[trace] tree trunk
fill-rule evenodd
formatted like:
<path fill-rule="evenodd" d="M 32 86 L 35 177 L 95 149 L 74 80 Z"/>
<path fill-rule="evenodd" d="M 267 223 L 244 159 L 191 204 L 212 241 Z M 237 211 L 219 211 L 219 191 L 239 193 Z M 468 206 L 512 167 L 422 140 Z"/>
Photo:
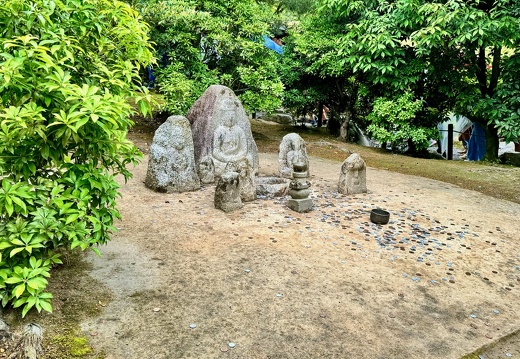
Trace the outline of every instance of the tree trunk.
<path fill-rule="evenodd" d="M 484 124 L 483 126 L 485 130 L 486 140 L 486 150 L 485 154 L 484 159 L 491 161 L 494 161 L 498 159 L 499 147 L 499 138 L 497 129 L 494 125 L 490 125 Z"/>
<path fill-rule="evenodd" d="M 317 127 L 319 128 L 323 126 L 323 114 L 324 110 L 323 108 L 324 104 L 323 103 L 319 103 L 318 110 L 318 116 Z"/>
<path fill-rule="evenodd" d="M 351 118 L 352 117 L 350 112 L 348 111 L 347 110 L 344 114 L 344 118 L 340 118 L 340 123 L 341 121 L 340 128 L 340 137 L 343 141 L 347 142 L 348 140 L 348 128 Z"/>

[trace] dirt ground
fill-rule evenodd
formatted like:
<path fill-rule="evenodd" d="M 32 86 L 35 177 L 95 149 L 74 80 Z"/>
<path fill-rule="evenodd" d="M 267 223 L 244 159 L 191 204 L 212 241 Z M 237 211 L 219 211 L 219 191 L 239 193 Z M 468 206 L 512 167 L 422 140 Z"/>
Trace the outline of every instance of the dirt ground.
<path fill-rule="evenodd" d="M 227 214 L 213 208 L 214 186 L 203 187 L 200 191 L 177 194 L 155 193 L 144 186 L 147 158 L 133 170 L 134 178 L 122 186 L 119 206 L 124 219 L 116 225 L 121 229 L 112 241 L 101 249 L 102 256 L 88 255 L 94 269 L 90 275 L 108 285 L 114 297 L 101 316 L 81 324 L 94 347 L 107 353 L 107 359 L 217 358 L 459 358 L 520 329 L 520 265 L 518 221 L 520 205 L 503 201 L 441 182 L 367 168 L 367 194 L 348 196 L 336 193 L 341 163 L 317 158 L 310 159 L 314 209 L 307 213 L 293 212 L 285 205 L 287 198 L 261 199 L 248 203 L 240 210 Z M 520 357 L 520 346 L 513 341 L 501 343 L 485 353 L 485 358 Z M 277 174 L 277 155 L 260 154 L 260 176 L 272 176 Z M 369 210 L 380 207 L 391 212 L 390 223 L 384 226 L 372 224 L 369 219 Z"/>

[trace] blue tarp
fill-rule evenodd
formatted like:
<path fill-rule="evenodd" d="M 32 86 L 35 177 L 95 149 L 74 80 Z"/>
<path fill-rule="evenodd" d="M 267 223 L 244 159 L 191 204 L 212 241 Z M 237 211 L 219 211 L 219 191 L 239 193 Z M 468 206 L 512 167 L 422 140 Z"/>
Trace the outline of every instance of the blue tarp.
<path fill-rule="evenodd" d="M 277 44 L 267 36 L 265 35 L 263 35 L 264 42 L 264 46 L 275 51 L 280 54 L 283 54 L 283 47 Z"/>
<path fill-rule="evenodd" d="M 484 129 L 478 124 L 474 121 L 472 133 L 468 144 L 467 159 L 471 161 L 479 161 L 483 159 L 485 154 L 486 148 L 486 141 Z"/>

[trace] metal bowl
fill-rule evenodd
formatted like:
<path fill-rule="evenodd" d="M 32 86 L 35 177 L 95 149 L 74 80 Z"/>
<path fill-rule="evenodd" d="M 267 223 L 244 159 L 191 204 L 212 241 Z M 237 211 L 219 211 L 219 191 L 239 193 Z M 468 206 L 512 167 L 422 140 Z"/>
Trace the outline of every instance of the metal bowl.
<path fill-rule="evenodd" d="M 371 212 L 370 216 L 370 220 L 374 223 L 379 224 L 385 224 L 389 223 L 390 213 L 384 210 L 380 209 L 373 209 Z"/>

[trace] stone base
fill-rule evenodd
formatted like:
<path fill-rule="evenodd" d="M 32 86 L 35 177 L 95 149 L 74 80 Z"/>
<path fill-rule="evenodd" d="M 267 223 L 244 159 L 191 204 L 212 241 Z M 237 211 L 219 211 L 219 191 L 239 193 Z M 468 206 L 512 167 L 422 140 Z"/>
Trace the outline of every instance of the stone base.
<path fill-rule="evenodd" d="M 229 202 L 219 203 L 215 202 L 215 208 L 223 211 L 227 213 L 230 212 L 240 209 L 243 207 L 243 203 L 241 202 L 235 202 L 227 203 Z"/>
<path fill-rule="evenodd" d="M 304 199 L 290 199 L 287 204 L 288 207 L 293 210 L 297 212 L 307 212 L 311 210 L 312 210 L 313 203 L 312 199 L 308 198 Z"/>

